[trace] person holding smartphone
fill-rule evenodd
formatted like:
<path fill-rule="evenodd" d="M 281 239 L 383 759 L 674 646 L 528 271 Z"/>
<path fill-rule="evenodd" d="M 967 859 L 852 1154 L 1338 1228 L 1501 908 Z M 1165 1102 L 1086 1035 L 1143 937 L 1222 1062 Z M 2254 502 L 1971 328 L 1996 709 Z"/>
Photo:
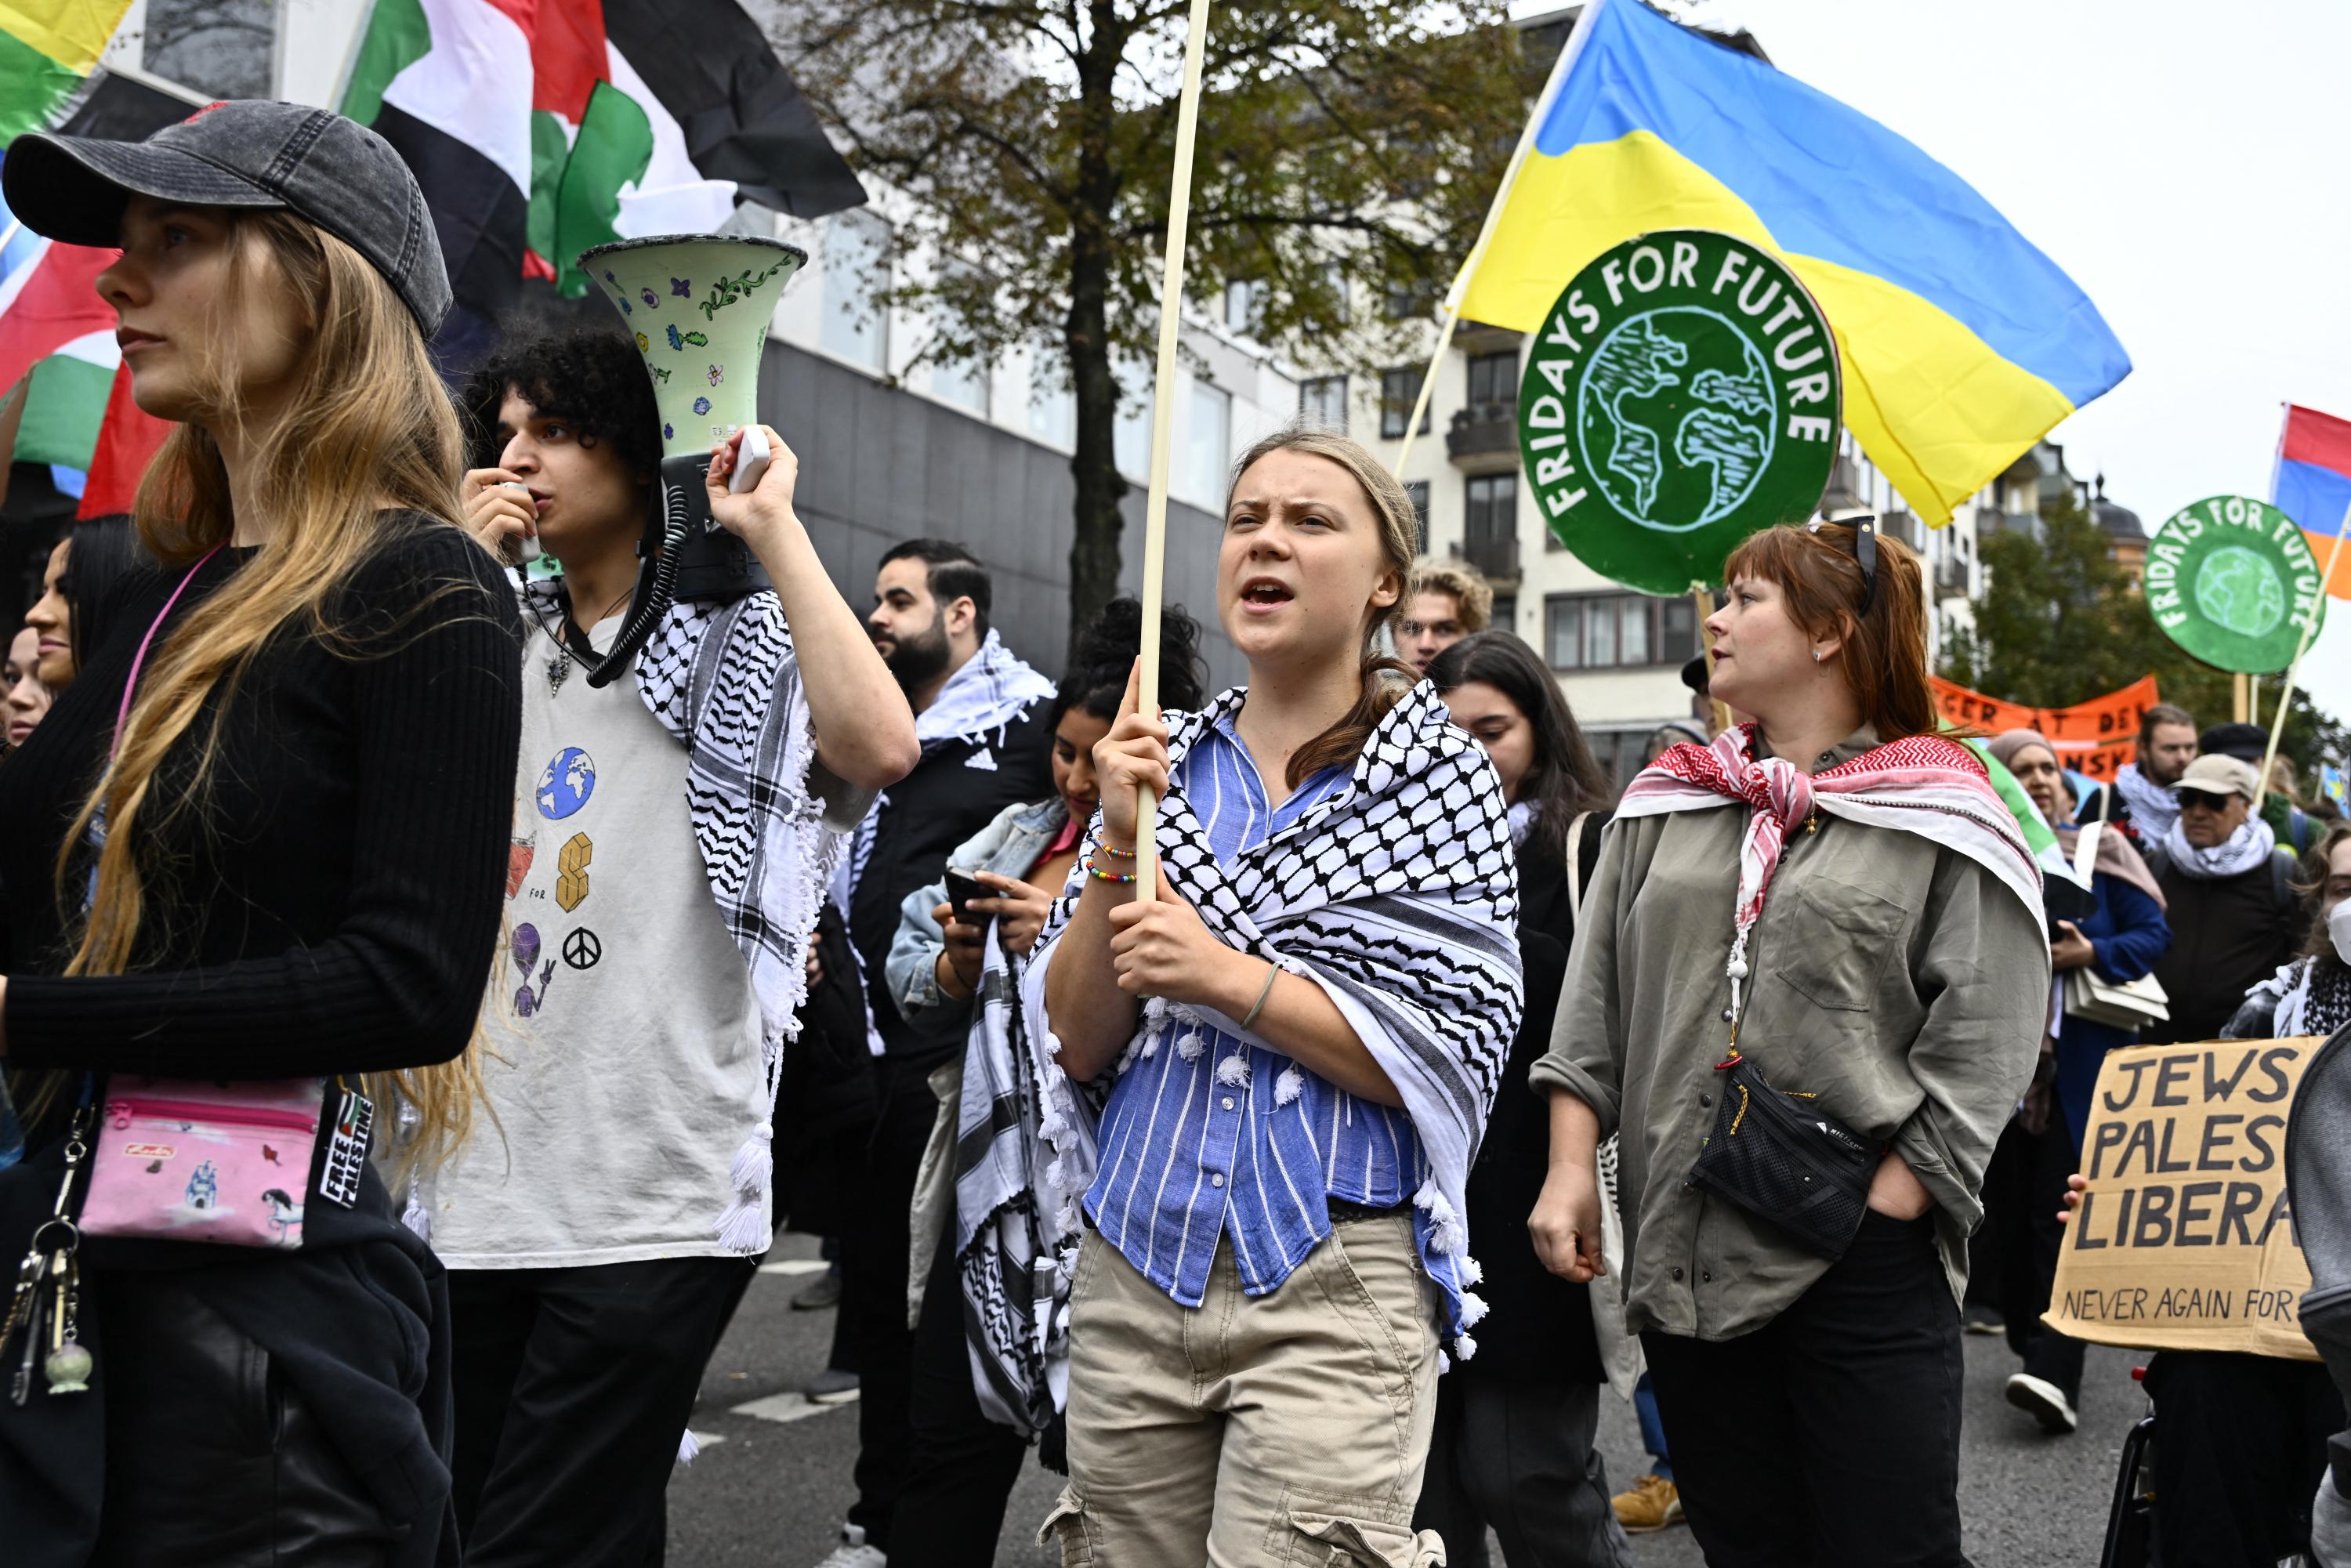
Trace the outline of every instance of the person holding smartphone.
<path fill-rule="evenodd" d="M 1108 733 L 1139 650 L 1142 606 L 1133 598 L 1114 599 L 1084 632 L 1048 710 L 1054 795 L 1010 807 L 952 853 L 946 880 L 908 896 L 886 967 L 892 994 L 909 1020 L 932 1012 L 970 1020 L 965 1051 L 932 1076 L 941 1106 L 915 1197 L 912 1258 L 926 1260 L 914 1349 L 910 1464 L 891 1551 L 909 1562 L 983 1568 L 993 1561 L 1005 1504 L 1027 1445 L 1052 1427 L 1065 1369 L 1066 1336 L 1037 1333 L 1036 1266 L 1074 1254 L 1078 1231 L 1037 1201 L 1039 1168 L 1051 1158 L 1037 1036 L 1015 1002 L 1027 960 L 1079 855 L 1079 840 L 1100 809 L 1092 749 Z M 1163 613 L 1160 702 L 1170 708 L 1196 708 L 1203 692 L 1198 625 L 1178 607 Z M 1019 1107 L 1008 1127 L 999 1110 Z"/>

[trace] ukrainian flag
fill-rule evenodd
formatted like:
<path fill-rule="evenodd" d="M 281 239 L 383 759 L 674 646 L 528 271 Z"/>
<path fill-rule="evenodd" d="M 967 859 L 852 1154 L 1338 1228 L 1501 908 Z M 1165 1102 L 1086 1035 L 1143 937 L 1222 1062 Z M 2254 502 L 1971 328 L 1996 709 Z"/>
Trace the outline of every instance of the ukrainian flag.
<path fill-rule="evenodd" d="M 1592 0 L 1538 110 L 1535 138 L 1458 303 L 1460 317 L 1532 332 L 1573 273 L 1608 247 L 1646 230 L 1690 226 L 1730 232 L 1777 252 L 1808 285 L 1832 323 L 1844 358 L 1845 424 L 1917 512 L 1936 527 L 2062 419 L 2127 375 L 2130 360 L 2086 296 L 1972 188 L 1904 139 L 1823 93 L 1627 0 Z"/>

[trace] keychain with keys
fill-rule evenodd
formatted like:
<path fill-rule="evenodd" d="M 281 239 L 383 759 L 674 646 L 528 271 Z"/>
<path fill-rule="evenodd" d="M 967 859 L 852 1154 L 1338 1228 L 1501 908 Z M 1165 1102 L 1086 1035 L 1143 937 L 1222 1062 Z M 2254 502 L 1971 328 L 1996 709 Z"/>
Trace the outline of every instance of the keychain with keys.
<path fill-rule="evenodd" d="M 53 1216 L 37 1227 L 20 1268 L 7 1318 L 0 1329 L 0 1358 L 4 1358 L 19 1332 L 26 1339 L 10 1387 L 10 1399 L 19 1406 L 28 1399 L 35 1365 L 41 1365 L 51 1395 L 86 1392 L 94 1358 L 77 1338 L 79 1304 L 78 1228 L 68 1212 L 73 1186 L 87 1155 L 93 1108 L 87 1090 L 67 1137 L 64 1152 L 65 1170 Z"/>

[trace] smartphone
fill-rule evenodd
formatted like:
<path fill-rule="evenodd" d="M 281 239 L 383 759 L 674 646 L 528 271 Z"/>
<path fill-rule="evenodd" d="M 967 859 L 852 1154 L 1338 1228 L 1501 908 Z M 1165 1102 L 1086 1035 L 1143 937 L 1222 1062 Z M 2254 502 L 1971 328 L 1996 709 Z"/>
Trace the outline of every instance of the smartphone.
<path fill-rule="evenodd" d="M 983 929 L 990 924 L 994 916 L 990 912 L 973 912 L 968 907 L 970 900 L 1000 896 L 998 891 L 978 881 L 976 873 L 953 867 L 947 869 L 946 880 L 955 920 L 960 924 Z"/>

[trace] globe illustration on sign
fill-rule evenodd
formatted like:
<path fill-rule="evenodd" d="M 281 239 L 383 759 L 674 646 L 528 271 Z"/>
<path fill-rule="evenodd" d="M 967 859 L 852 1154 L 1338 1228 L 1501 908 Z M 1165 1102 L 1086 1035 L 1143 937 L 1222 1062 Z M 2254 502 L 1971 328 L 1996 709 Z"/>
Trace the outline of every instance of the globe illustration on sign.
<path fill-rule="evenodd" d="M 2240 546 L 2229 546 L 2212 550 L 2201 562 L 2192 589 L 2198 610 L 2210 621 L 2230 632 L 2247 637 L 2262 637 L 2278 625 L 2286 612 L 2288 595 L 2272 563 L 2257 551 Z"/>
<path fill-rule="evenodd" d="M 537 807 L 545 818 L 558 821 L 569 817 L 584 807 L 592 794 L 596 779 L 593 761 L 584 750 L 576 747 L 564 748 L 543 769 L 536 794 Z"/>
<path fill-rule="evenodd" d="M 1678 533 L 1698 528 L 1727 515 L 1750 493 L 1771 460 L 1776 434 L 1770 371 L 1761 350 L 1711 309 L 1677 305 L 1625 318 L 1597 345 L 1580 391 L 1576 416 L 1586 471 L 1620 512 L 1650 528 Z"/>

